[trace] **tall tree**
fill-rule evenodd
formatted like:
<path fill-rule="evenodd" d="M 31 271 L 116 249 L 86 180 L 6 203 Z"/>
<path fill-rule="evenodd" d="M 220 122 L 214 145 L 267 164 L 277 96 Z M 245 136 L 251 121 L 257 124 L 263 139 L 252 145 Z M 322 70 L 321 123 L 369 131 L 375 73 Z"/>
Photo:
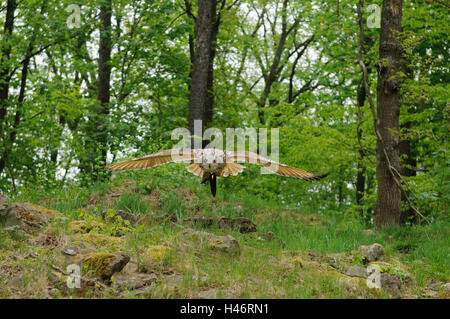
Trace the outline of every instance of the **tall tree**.
<path fill-rule="evenodd" d="M 16 7 L 16 0 L 8 0 L 6 7 L 6 11 L 4 27 L 4 33 L 2 37 L 2 46 L 0 58 L 0 136 L 2 144 L 6 143 L 3 133 L 6 126 L 6 120 L 10 81 L 11 81 L 10 68 L 11 63 L 9 62 L 12 46 L 10 42 L 14 26 L 14 18 Z M 0 154 L 1 159 L 0 162 L 0 174 L 4 168 L 7 154 Z"/>
<path fill-rule="evenodd" d="M 399 34 L 402 30 L 402 0 L 383 0 L 380 32 L 378 76 L 377 91 L 377 126 L 378 134 L 376 155 L 377 159 L 376 170 L 378 185 L 377 201 L 375 208 L 375 221 L 378 228 L 391 224 L 399 224 L 401 215 L 401 190 L 394 174 L 400 172 L 399 151 L 399 137 L 400 91 L 400 73 L 402 66 L 402 46 Z"/>
<path fill-rule="evenodd" d="M 97 102 L 92 105 L 88 126 L 87 147 L 87 157 L 83 165 L 84 170 L 92 174 L 91 176 L 94 181 L 100 180 L 105 178 L 105 170 L 108 147 L 108 128 L 109 122 L 111 67 L 111 59 L 112 37 L 111 27 L 112 7 L 112 0 L 102 0 L 100 6 L 100 37 L 98 53 L 99 53 L 98 66 L 97 91 Z"/>
<path fill-rule="evenodd" d="M 194 30 L 195 36 L 195 49 L 193 62 L 192 79 L 189 96 L 189 112 L 188 119 L 190 132 L 194 135 L 194 120 L 200 120 L 205 121 L 206 117 L 205 109 L 208 96 L 208 81 L 211 62 L 212 64 L 212 52 L 214 37 L 214 30 L 216 19 L 216 0 L 198 0 L 198 12 L 195 21 L 195 26 Z"/>

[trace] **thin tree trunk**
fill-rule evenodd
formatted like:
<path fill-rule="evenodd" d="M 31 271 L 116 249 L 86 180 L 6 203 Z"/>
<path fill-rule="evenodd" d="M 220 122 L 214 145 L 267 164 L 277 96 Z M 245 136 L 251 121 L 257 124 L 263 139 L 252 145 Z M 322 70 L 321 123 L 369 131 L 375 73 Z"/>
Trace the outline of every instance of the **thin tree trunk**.
<path fill-rule="evenodd" d="M 364 105 L 366 94 L 364 86 L 364 80 L 362 77 L 361 83 L 358 88 L 357 95 L 358 118 L 357 133 L 357 137 L 359 144 L 359 156 L 357 164 L 356 190 L 356 203 L 359 207 L 358 210 L 361 216 L 363 215 L 363 206 L 362 201 L 364 196 L 365 188 L 365 180 L 366 170 L 363 164 L 363 161 L 365 156 L 365 152 L 363 148 L 361 143 L 362 137 L 362 130 L 361 126 L 362 116 L 362 109 Z"/>
<path fill-rule="evenodd" d="M 102 4 L 100 13 L 101 27 L 101 33 L 99 47 L 98 83 L 97 98 L 101 107 L 99 111 L 102 122 L 98 129 L 98 134 L 99 138 L 98 143 L 101 148 L 101 157 L 100 168 L 103 169 L 106 165 L 108 133 L 108 124 L 109 106 L 110 98 L 111 60 L 112 37 L 111 32 L 112 2 L 111 0 L 105 0 Z"/>
<path fill-rule="evenodd" d="M 195 49 L 192 74 L 192 82 L 190 87 L 189 104 L 189 116 L 188 114 L 189 129 L 192 135 L 194 134 L 194 120 L 200 120 L 205 121 L 205 111 L 208 87 L 208 77 L 211 59 L 211 52 L 216 11 L 216 0 L 198 0 L 198 12 L 195 24 Z"/>
<path fill-rule="evenodd" d="M 112 31 L 111 27 L 112 5 L 111 0 L 102 0 L 100 7 L 100 35 L 97 86 L 97 103 L 91 106 L 88 125 L 86 129 L 86 154 L 80 162 L 80 167 L 85 174 L 90 176 L 94 181 L 102 180 L 107 177 L 104 169 L 106 165 L 106 159 L 108 148 L 108 125 L 110 94 L 111 63 Z"/>

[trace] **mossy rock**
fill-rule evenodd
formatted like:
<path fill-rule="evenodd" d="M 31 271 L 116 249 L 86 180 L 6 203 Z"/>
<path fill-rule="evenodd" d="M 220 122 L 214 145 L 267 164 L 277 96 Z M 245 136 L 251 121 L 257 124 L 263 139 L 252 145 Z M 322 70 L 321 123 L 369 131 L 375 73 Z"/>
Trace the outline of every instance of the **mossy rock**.
<path fill-rule="evenodd" d="M 24 204 L 28 204 L 29 207 L 40 212 L 44 214 L 49 218 L 55 218 L 62 217 L 61 213 L 58 212 L 58 211 L 46 208 L 45 207 L 30 203 L 26 203 Z"/>
<path fill-rule="evenodd" d="M 8 208 L 2 210 L 0 216 L 0 223 L 7 227 L 12 226 L 17 226 L 22 227 L 26 230 L 30 230 L 43 227 L 45 225 L 52 219 L 62 215 L 56 211 L 37 205 L 30 203 L 14 203 Z"/>
<path fill-rule="evenodd" d="M 101 279 L 105 279 L 109 280 L 113 274 L 122 270 L 129 261 L 130 259 L 129 255 L 124 253 L 118 253 L 114 254 L 106 252 L 97 252 L 91 253 L 82 256 L 82 265 L 83 273 L 91 273 Z"/>
<path fill-rule="evenodd" d="M 103 234 L 91 233 L 85 234 L 78 234 L 73 237 L 73 241 L 77 244 L 81 243 L 81 242 L 86 244 L 97 248 L 108 247 L 114 247 L 116 248 L 121 246 L 125 241 L 125 237 L 116 237 Z"/>
<path fill-rule="evenodd" d="M 115 254 L 107 253 L 90 253 L 83 256 L 83 273 L 93 273 L 100 278 L 104 277 L 105 271 L 108 266 L 112 260 L 116 258 Z"/>

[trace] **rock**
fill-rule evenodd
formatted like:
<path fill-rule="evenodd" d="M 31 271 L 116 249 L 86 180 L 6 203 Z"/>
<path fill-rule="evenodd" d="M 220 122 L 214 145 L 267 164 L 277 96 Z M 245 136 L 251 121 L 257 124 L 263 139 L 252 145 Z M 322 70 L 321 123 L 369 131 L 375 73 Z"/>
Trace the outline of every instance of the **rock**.
<path fill-rule="evenodd" d="M 364 257 L 370 262 L 372 262 L 380 259 L 384 254 L 384 250 L 383 246 L 377 243 L 368 246 L 364 246 L 364 245 L 359 247 L 359 253 Z"/>
<path fill-rule="evenodd" d="M 64 247 L 61 249 L 62 253 L 63 253 L 70 256 L 76 256 L 78 252 L 78 247 Z"/>
<path fill-rule="evenodd" d="M 394 296 L 399 296 L 402 284 L 399 278 L 396 276 L 385 273 L 381 273 L 381 289 L 385 291 Z"/>
<path fill-rule="evenodd" d="M 450 282 L 448 282 L 442 285 L 442 286 L 445 291 L 450 292 Z"/>
<path fill-rule="evenodd" d="M 5 214 L 8 207 L 8 197 L 5 195 L 0 195 L 0 215 L 1 217 L 3 212 L 5 212 Z"/>
<path fill-rule="evenodd" d="M 230 235 L 224 236 L 218 236 L 211 233 L 200 231 L 193 230 L 188 228 L 181 233 L 188 239 L 197 239 L 202 242 L 206 242 L 210 249 L 220 251 L 232 255 L 240 255 L 240 247 L 238 242 L 235 238 Z"/>
<path fill-rule="evenodd" d="M 237 228 L 241 233 L 245 233 L 256 232 L 257 228 L 256 224 L 253 223 L 250 219 L 242 217 L 234 218 L 221 217 L 219 218 L 211 217 L 207 217 L 193 216 L 195 217 L 185 219 L 183 222 L 186 223 L 196 224 L 205 227 L 210 227 L 214 225 L 220 228 Z"/>
<path fill-rule="evenodd" d="M 208 247 L 214 250 L 216 250 L 233 255 L 239 255 L 240 253 L 240 248 L 239 244 L 236 239 L 231 236 L 232 235 L 229 235 L 225 236 L 219 236 L 215 238 L 210 239 L 208 243 Z"/>
<path fill-rule="evenodd" d="M 131 213 L 119 209 L 119 210 L 110 209 L 108 210 L 102 210 L 101 215 L 103 220 L 107 221 L 108 222 L 114 222 L 114 221 L 118 215 L 119 216 L 123 219 L 121 220 L 126 220 L 130 222 L 130 224 L 135 224 L 137 221 L 137 217 Z"/>
<path fill-rule="evenodd" d="M 366 268 L 359 265 L 354 265 L 350 267 L 349 267 L 346 272 L 345 275 L 353 277 L 357 277 L 366 278 L 368 277 L 367 269 Z"/>
<path fill-rule="evenodd" d="M 238 299 L 239 297 L 235 295 L 232 291 L 226 290 L 211 289 L 197 293 L 197 298 L 202 299 L 214 299 L 218 298 L 225 299 Z"/>
<path fill-rule="evenodd" d="M 103 280 L 109 280 L 114 273 L 119 272 L 123 269 L 130 259 L 129 254 L 121 252 L 112 254 L 110 253 L 105 253 L 90 253 L 85 255 L 82 259 L 82 263 L 83 271 L 91 272 L 96 276 Z"/>
<path fill-rule="evenodd" d="M 118 273 L 113 276 L 114 280 L 113 287 L 120 291 L 124 290 L 128 290 L 139 289 L 145 286 L 147 286 L 157 282 L 157 276 L 154 274 L 142 274 L 136 273 L 130 274 L 122 273 Z"/>
<path fill-rule="evenodd" d="M 57 212 L 46 208 L 41 206 L 29 203 L 15 203 L 8 208 L 0 210 L 0 224 L 2 224 L 6 227 L 14 226 L 18 226 L 22 228 L 26 231 L 29 231 L 34 229 L 38 229 L 42 227 L 48 223 L 50 219 L 61 215 Z M 5 207 L 4 198 L 2 207 Z"/>
<path fill-rule="evenodd" d="M 375 234 L 375 233 L 374 231 L 370 229 L 365 229 L 367 230 L 363 230 L 363 234 L 369 236 L 371 236 Z"/>
<path fill-rule="evenodd" d="M 424 297 L 433 298 L 438 298 L 439 296 L 439 292 L 431 289 L 425 288 L 422 293 Z"/>

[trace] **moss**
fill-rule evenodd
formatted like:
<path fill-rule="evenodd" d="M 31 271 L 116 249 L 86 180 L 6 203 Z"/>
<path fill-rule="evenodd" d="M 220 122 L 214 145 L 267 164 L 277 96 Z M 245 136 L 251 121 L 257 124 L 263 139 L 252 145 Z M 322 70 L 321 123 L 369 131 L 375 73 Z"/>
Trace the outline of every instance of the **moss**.
<path fill-rule="evenodd" d="M 149 248 L 142 254 L 141 258 L 142 262 L 139 266 L 139 270 L 143 272 L 150 272 L 156 269 L 160 270 L 165 268 L 170 265 L 171 259 L 173 255 L 173 249 L 167 246 L 161 245 L 156 245 L 158 246 L 153 246 Z"/>
<path fill-rule="evenodd" d="M 171 255 L 173 251 L 173 249 L 167 246 L 163 245 L 158 245 L 150 247 L 146 250 L 144 254 L 144 258 L 149 260 L 163 262 L 167 260 Z"/>
<path fill-rule="evenodd" d="M 290 263 L 294 265 L 299 265 L 297 266 L 303 267 L 304 262 L 301 257 L 296 256 L 298 257 L 294 257 L 289 260 Z"/>
<path fill-rule="evenodd" d="M 351 266 L 352 265 L 360 265 L 365 266 L 365 265 L 367 262 L 365 257 L 361 255 L 360 251 L 355 250 L 351 252 L 352 258 Z"/>
<path fill-rule="evenodd" d="M 93 246 L 97 248 L 104 247 L 110 247 L 119 246 L 123 244 L 124 242 L 124 238 L 120 237 L 115 237 L 102 234 L 90 233 L 86 233 L 88 234 L 80 234 L 73 237 L 75 243 L 77 244 L 81 242 L 85 243 L 91 246 Z"/>
<path fill-rule="evenodd" d="M 400 268 L 391 264 L 385 262 L 377 261 L 369 264 L 369 265 L 373 264 L 377 265 L 380 269 L 380 273 L 385 273 L 396 276 L 397 277 L 403 282 L 404 282 L 410 277 L 408 273 Z"/>
<path fill-rule="evenodd" d="M 101 223 L 94 221 L 88 222 L 84 220 L 77 220 L 69 223 L 69 228 L 72 232 L 73 233 L 87 233 L 93 230 L 100 230 L 104 229 L 105 225 Z"/>
<path fill-rule="evenodd" d="M 27 204 L 32 208 L 40 212 L 45 214 L 47 217 L 52 218 L 57 217 L 61 217 L 61 215 L 58 211 L 50 209 L 37 205 L 30 203 Z"/>
<path fill-rule="evenodd" d="M 92 273 L 101 278 L 107 277 L 105 271 L 108 266 L 111 262 L 116 256 L 110 253 L 90 253 L 83 256 L 83 272 Z"/>

